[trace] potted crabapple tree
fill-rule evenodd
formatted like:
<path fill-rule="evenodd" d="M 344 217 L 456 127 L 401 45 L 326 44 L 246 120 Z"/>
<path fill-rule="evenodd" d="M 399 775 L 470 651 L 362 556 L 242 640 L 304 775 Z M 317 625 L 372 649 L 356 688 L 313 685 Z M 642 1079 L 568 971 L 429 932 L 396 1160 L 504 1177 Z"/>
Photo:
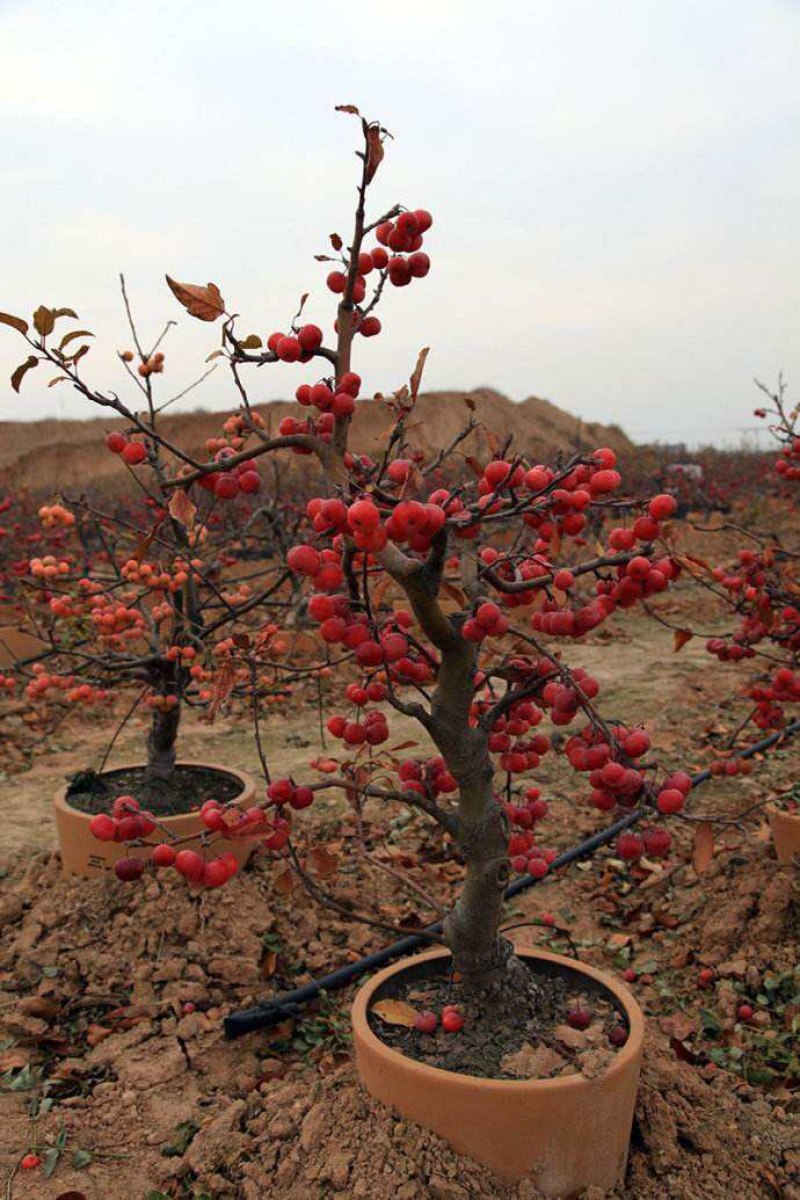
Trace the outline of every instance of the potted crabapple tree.
<path fill-rule="evenodd" d="M 509 1179 L 527 1178 L 548 1195 L 569 1195 L 589 1185 L 614 1187 L 624 1172 L 641 1057 L 643 1018 L 631 994 L 608 976 L 560 956 L 514 948 L 502 929 L 504 890 L 513 871 L 545 877 L 555 854 L 539 844 L 535 828 L 548 809 L 535 780 L 543 758 L 557 754 L 587 802 L 603 814 L 620 806 L 653 805 L 650 828 L 620 837 L 616 852 L 628 860 L 666 855 L 671 839 L 660 818 L 681 808 L 691 783 L 682 772 L 669 776 L 649 758 L 649 735 L 600 712 L 597 681 L 571 658 L 583 639 L 610 617 L 667 588 L 680 569 L 658 543 L 676 504 L 670 495 L 622 501 L 613 451 L 605 448 L 539 462 L 487 429 L 488 461 L 460 450 L 477 426 L 467 398 L 463 431 L 426 461 L 409 444 L 426 351 L 422 352 L 407 387 L 363 400 L 353 349 L 382 330 L 376 310 L 393 288 L 414 287 L 429 273 L 430 213 L 398 204 L 368 219 L 366 197 L 384 156 L 385 129 L 344 105 L 361 123 L 356 213 L 348 246 L 334 235 L 326 284 L 337 300 L 330 346 L 321 327 L 295 320 L 266 340 L 241 334 L 217 287 L 169 283 L 184 308 L 201 320 L 221 320 L 223 354 L 228 360 L 245 415 L 250 409 L 246 368 L 286 363 L 299 374 L 297 415 L 285 418 L 277 435 L 257 437 L 226 460 L 228 474 L 280 450 L 316 458 L 324 484 L 307 505 L 308 525 L 285 561 L 302 588 L 306 613 L 343 684 L 327 724 L 338 751 L 314 762 L 308 780 L 270 779 L 265 806 L 251 812 L 252 834 L 296 870 L 314 895 L 327 899 L 305 868 L 299 842 L 314 824 L 296 816 L 324 792 L 339 793 L 357 807 L 366 801 L 410 811 L 434 823 L 463 867 L 463 883 L 443 922 L 442 945 L 375 976 L 359 993 L 352 1012 L 360 1077 L 371 1092 Z M 219 472 L 219 463 L 188 463 L 160 486 L 185 504 Z M 351 425 L 388 406 L 393 423 L 373 457 L 350 448 Z M 418 757 L 402 757 L 389 743 L 394 713 L 416 722 L 423 748 Z M 152 855 L 202 883 L 203 856 L 165 841 Z M 615 517 L 601 553 L 589 552 L 583 533 L 598 511 Z M 224 817 L 224 807 L 211 805 L 206 814 L 211 827 Z M 400 1009 L 407 1025 L 383 1018 Z M 130 839 L 134 861 L 143 839 Z"/>
<path fill-rule="evenodd" d="M 713 567 L 704 561 L 692 560 L 686 564 L 706 590 L 711 592 L 730 621 L 730 629 L 706 640 L 705 651 L 733 669 L 747 667 L 753 672 L 742 693 L 748 705 L 731 743 L 729 756 L 712 764 L 712 774 L 729 777 L 749 771 L 749 763 L 740 757 L 740 738 L 752 727 L 764 734 L 786 728 L 792 707 L 800 701 L 800 585 L 798 581 L 798 550 L 787 544 L 786 531 L 791 530 L 800 473 L 800 410 L 788 404 L 785 381 L 781 375 L 774 390 L 758 383 L 765 399 L 754 415 L 769 423 L 769 430 L 781 448 L 771 476 L 777 485 L 778 514 L 768 529 L 720 523 L 717 531 L 732 530 L 746 539 L 733 560 Z M 787 864 L 800 852 L 800 808 L 794 787 L 767 806 L 778 859 Z M 681 643 L 694 635 L 690 625 L 679 632 Z M 780 513 L 781 508 L 790 519 L 783 523 Z"/>
<path fill-rule="evenodd" d="M 268 695 L 276 689 L 267 664 L 283 651 L 278 625 L 295 589 L 283 559 L 260 539 L 258 560 L 244 566 L 238 559 L 256 540 L 242 533 L 257 515 L 261 482 L 257 462 L 226 469 L 226 461 L 264 428 L 258 411 L 232 415 L 208 445 L 219 468 L 205 475 L 194 500 L 163 485 L 176 468 L 193 469 L 199 462 L 162 435 L 160 412 L 172 399 L 158 394 L 157 383 L 164 375 L 163 337 L 145 350 L 132 318 L 123 280 L 123 297 L 136 350 L 118 354 L 137 403 L 96 390 L 83 378 L 90 335 L 85 329 L 57 334 L 58 322 L 76 318 L 72 310 L 38 308 L 32 322 L 0 313 L 0 322 L 15 328 L 27 342 L 31 353 L 11 378 L 15 391 L 32 368 L 47 364 L 60 372 L 52 382 L 68 382 L 87 400 L 120 420 L 107 436 L 104 451 L 120 461 L 113 495 L 89 490 L 42 505 L 37 512 L 47 551 L 30 557 L 15 587 L 23 590 L 42 648 L 33 658 L 20 655 L 6 670 L 5 683 L 22 685 L 32 707 L 50 711 L 73 707 L 101 716 L 116 695 L 125 714 L 111 729 L 98 769 L 87 764 L 56 794 L 55 809 L 63 866 L 69 872 L 94 875 L 114 867 L 124 876 L 137 873 L 124 848 L 126 836 L 148 837 L 160 828 L 190 847 L 199 846 L 208 831 L 198 812 L 205 801 L 227 802 L 231 837 L 217 849 L 238 866 L 247 856 L 249 843 L 235 836 L 255 798 L 254 780 L 231 764 L 182 760 L 177 753 L 181 716 L 189 708 L 211 717 L 233 695 Z M 122 727 L 136 712 L 149 714 L 141 760 L 104 769 Z M 237 639 L 249 645 L 249 662 L 235 661 Z M 110 825 L 104 812 L 111 800 L 120 822 Z"/>

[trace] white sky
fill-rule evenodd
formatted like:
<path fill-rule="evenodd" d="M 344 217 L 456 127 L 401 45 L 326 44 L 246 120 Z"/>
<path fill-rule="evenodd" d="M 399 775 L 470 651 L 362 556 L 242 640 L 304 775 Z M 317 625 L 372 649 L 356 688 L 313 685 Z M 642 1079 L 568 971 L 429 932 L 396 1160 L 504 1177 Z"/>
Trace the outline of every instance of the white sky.
<path fill-rule="evenodd" d="M 782 367 L 800 395 L 798 201 L 800 197 L 800 3 L 786 0 L 404 0 L 401 5 L 315 0 L 289 5 L 268 0 L 127 0 L 0 0 L 0 139 L 3 167 L 0 309 L 28 317 L 38 303 L 73 306 L 99 339 L 83 370 L 95 384 L 130 396 L 112 353 L 128 345 L 116 276 L 123 269 L 143 329 L 155 333 L 169 317 L 180 321 L 168 344 L 164 386 L 176 390 L 198 373 L 219 332 L 186 316 L 165 288 L 164 271 L 185 282 L 217 281 L 243 332 L 267 333 L 288 323 L 303 290 L 313 292 L 305 314 L 329 330 L 334 308 L 313 252 L 325 252 L 328 232 L 347 234 L 355 174 L 356 121 L 333 111 L 335 103 L 353 102 L 396 134 L 371 192 L 377 210 L 398 201 L 431 209 L 436 223 L 425 243 L 434 263 L 428 279 L 388 294 L 379 338 L 359 341 L 359 368 L 368 390 L 390 390 L 407 378 L 420 346 L 431 344 L 425 386 L 462 389 L 489 383 L 517 400 L 537 393 L 590 420 L 617 421 L 636 438 L 731 441 L 754 422 L 754 374 L 771 380 Z M 20 398 L 0 381 L 0 417 L 95 416 L 64 384 L 47 391 L 47 367 L 27 378 Z M 253 400 L 290 395 L 309 370 L 280 364 L 251 376 Z M 236 398 L 223 366 L 183 407 L 231 408 Z M 24 357 L 18 334 L 0 326 L 0 379 Z"/>

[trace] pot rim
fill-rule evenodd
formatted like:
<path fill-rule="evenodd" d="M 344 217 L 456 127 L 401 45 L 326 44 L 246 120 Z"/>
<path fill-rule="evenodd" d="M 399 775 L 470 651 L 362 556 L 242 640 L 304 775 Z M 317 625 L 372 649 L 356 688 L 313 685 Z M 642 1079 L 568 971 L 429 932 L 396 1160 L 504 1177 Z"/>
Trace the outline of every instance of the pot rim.
<path fill-rule="evenodd" d="M 256 785 L 252 776 L 242 770 L 211 761 L 188 759 L 178 759 L 174 766 L 201 767 L 217 771 L 230 776 L 239 781 L 241 788 L 239 795 L 230 803 L 238 805 L 249 794 L 255 796 Z M 71 784 L 67 782 L 60 787 L 56 793 L 53 802 L 55 808 L 90 821 L 95 814 L 85 812 L 71 805 L 66 795 Z M 180 822 L 195 816 L 198 810 L 190 810 L 186 812 L 173 814 L 158 818 L 161 823 Z M 115 772 L 145 767 L 147 765 L 139 760 L 120 764 L 107 771 L 103 771 L 100 775 L 111 774 Z"/>
<path fill-rule="evenodd" d="M 407 1056 L 384 1043 L 371 1029 L 367 1015 L 375 992 L 388 979 L 424 961 L 447 957 L 451 954 L 447 948 L 439 947 L 402 960 L 381 970 L 359 989 L 352 1006 L 352 1020 L 356 1036 L 364 1042 L 369 1053 L 381 1059 L 389 1066 L 411 1071 L 420 1077 L 420 1082 L 458 1079 L 461 1087 L 496 1092 L 549 1089 L 569 1092 L 597 1085 L 612 1076 L 625 1072 L 640 1058 L 646 1020 L 632 992 L 605 972 L 568 957 L 533 947 L 515 946 L 515 952 L 519 957 L 542 960 L 557 964 L 589 977 L 609 991 L 623 1008 L 629 1025 L 629 1035 L 625 1046 L 618 1050 L 610 1067 L 601 1078 L 590 1080 L 579 1074 L 560 1078 L 509 1080 L 488 1079 L 429 1065 Z"/>

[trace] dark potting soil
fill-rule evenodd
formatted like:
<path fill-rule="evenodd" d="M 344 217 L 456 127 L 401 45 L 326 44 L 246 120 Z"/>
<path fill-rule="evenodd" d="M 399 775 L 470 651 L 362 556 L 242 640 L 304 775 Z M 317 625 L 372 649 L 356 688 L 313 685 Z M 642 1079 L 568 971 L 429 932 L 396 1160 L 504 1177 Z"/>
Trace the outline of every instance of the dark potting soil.
<path fill-rule="evenodd" d="M 456 980 L 450 980 L 448 959 L 420 965 L 390 979 L 376 994 L 368 1015 L 370 1028 L 382 1042 L 410 1058 L 441 1069 L 488 1079 L 550 1078 L 581 1073 L 590 1079 L 606 1072 L 628 1035 L 627 1019 L 610 992 L 577 973 L 551 964 L 526 967 L 499 1004 L 467 996 Z M 399 1010 L 385 1001 L 402 1001 L 418 1012 L 433 1011 L 438 1020 L 434 1033 L 424 1033 L 394 1021 L 412 1018 L 404 1008 Z M 465 1020 L 459 1032 L 449 1033 L 442 1028 L 442 1009 L 454 1004 Z M 592 1018 L 585 1029 L 574 1028 L 568 1016 L 578 1010 Z"/>
<path fill-rule="evenodd" d="M 141 807 L 160 817 L 183 814 L 198 808 L 207 800 L 215 799 L 225 803 L 235 800 L 241 793 L 241 784 L 234 776 L 212 768 L 198 766 L 178 765 L 167 783 L 146 781 L 144 767 L 116 770 L 99 774 L 91 770 L 77 773 L 71 780 L 67 793 L 67 799 L 70 805 L 84 813 L 95 814 L 107 811 L 118 795 L 129 795 L 138 801 Z"/>

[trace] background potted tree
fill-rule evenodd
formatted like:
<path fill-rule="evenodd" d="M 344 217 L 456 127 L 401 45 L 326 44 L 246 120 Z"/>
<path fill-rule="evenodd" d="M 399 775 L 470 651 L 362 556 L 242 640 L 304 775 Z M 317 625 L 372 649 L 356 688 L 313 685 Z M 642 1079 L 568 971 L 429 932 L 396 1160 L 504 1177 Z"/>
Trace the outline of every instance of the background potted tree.
<path fill-rule="evenodd" d="M 135 792 L 150 821 L 196 847 L 207 832 L 197 811 L 209 798 L 247 809 L 256 800 L 253 780 L 233 765 L 182 760 L 177 753 L 181 716 L 188 706 L 212 718 L 231 695 L 269 694 L 271 686 L 265 662 L 283 649 L 277 625 L 292 604 L 292 576 L 277 553 L 281 526 L 262 522 L 261 481 L 256 463 L 226 469 L 226 461 L 264 427 L 258 412 L 231 416 L 202 452 L 213 451 L 218 470 L 207 473 L 193 503 L 182 490 L 166 491 L 164 484 L 177 465 L 191 470 L 199 460 L 165 436 L 163 411 L 178 397 L 157 398 L 156 384 L 165 371 L 162 345 L 171 323 L 148 350 L 139 338 L 122 279 L 122 294 L 136 350 L 118 354 L 130 384 L 137 389 L 142 410 L 92 388 L 81 375 L 92 335 L 85 329 L 56 334 L 57 322 L 76 317 L 71 309 L 36 309 L 31 326 L 21 318 L 0 314 L 0 322 L 18 330 L 32 351 L 11 378 L 16 391 L 29 370 L 46 363 L 59 370 L 52 383 L 68 382 L 89 401 L 114 417 L 104 451 L 120 459 L 119 477 L 112 498 L 91 488 L 38 507 L 41 543 L 10 579 L 25 602 L 25 624 L 39 642 L 4 639 L 6 684 L 23 683 L 30 703 L 37 707 L 82 706 L 101 716 L 113 698 L 124 691 L 124 716 L 109 732 L 108 746 L 99 763 L 75 774 L 54 800 L 64 870 L 87 875 L 109 870 L 126 852 L 115 839 L 100 845 L 90 832 L 90 820 L 113 799 Z M 151 711 L 142 760 L 105 768 L 122 727 L 138 708 Z M 233 662 L 234 643 L 254 637 L 259 661 L 246 668 Z M 224 847 L 240 863 L 247 857 L 247 844 L 239 842 Z"/>

